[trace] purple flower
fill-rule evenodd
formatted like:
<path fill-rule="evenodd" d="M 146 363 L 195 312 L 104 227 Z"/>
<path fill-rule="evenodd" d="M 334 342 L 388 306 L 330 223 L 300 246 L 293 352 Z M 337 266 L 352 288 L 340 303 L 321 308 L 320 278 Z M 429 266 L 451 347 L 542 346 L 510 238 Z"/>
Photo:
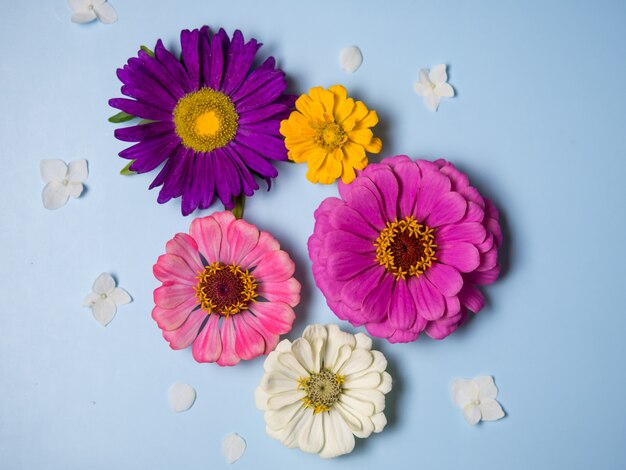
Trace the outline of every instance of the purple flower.
<path fill-rule="evenodd" d="M 279 131 L 280 121 L 289 116 L 295 97 L 284 94 L 286 83 L 284 72 L 275 68 L 274 57 L 269 57 L 261 66 L 253 67 L 254 56 L 261 45 L 253 39 L 246 43 L 241 32 L 236 30 L 231 40 L 223 29 L 211 37 L 208 26 L 199 29 L 181 32 L 181 56 L 180 61 L 158 41 L 153 54 L 141 49 L 117 74 L 123 85 L 120 92 L 133 99 L 117 98 L 108 101 L 111 106 L 131 115 L 151 122 L 118 129 L 114 133 L 119 140 L 137 143 L 119 153 L 122 158 L 133 160 L 130 170 L 140 173 L 150 172 L 165 163 L 149 189 L 162 185 L 158 198 L 159 204 L 182 196 L 182 212 L 185 216 L 198 208 L 209 208 L 216 194 L 227 209 L 234 207 L 234 199 L 240 195 L 251 196 L 259 187 L 253 176 L 261 176 L 268 184 L 278 173 L 270 160 L 287 160 L 287 153 Z"/>
<path fill-rule="evenodd" d="M 457 329 L 467 316 L 467 311 L 479 312 L 486 301 L 477 286 L 493 283 L 499 275 L 497 252 L 502 240 L 497 211 L 491 202 L 483 197 L 470 185 L 467 177 L 445 160 L 431 162 L 423 160 L 412 161 L 407 156 L 397 156 L 369 166 L 349 185 L 339 184 L 340 198 L 326 198 L 317 210 L 314 232 L 308 243 L 315 281 L 325 296 L 329 306 L 339 318 L 350 321 L 355 326 L 365 325 L 370 334 L 388 339 L 391 343 L 415 341 L 422 331 L 436 339 L 442 339 Z"/>

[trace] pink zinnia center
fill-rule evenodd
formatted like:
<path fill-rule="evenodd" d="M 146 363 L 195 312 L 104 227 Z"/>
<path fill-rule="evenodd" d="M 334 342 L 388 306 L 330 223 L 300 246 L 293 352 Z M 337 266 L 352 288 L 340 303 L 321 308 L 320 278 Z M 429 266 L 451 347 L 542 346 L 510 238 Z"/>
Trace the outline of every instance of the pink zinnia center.
<path fill-rule="evenodd" d="M 256 290 L 257 286 L 254 277 L 236 265 L 227 265 L 217 262 L 207 266 L 204 271 L 197 277 L 199 281 L 196 287 L 196 296 L 200 302 L 200 307 L 209 313 L 217 313 L 227 316 L 236 314 L 248 308 L 249 302 L 254 300 L 257 296 Z"/>

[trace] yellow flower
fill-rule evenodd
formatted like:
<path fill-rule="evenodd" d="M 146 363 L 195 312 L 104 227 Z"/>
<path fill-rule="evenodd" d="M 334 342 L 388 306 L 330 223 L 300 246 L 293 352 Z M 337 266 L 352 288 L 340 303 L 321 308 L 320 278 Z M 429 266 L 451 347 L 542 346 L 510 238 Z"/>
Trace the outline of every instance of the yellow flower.
<path fill-rule="evenodd" d="M 367 166 L 368 160 L 365 152 L 380 153 L 382 146 L 381 139 L 374 137 L 370 128 L 378 124 L 378 116 L 374 110 L 368 110 L 364 103 L 348 98 L 346 89 L 340 85 L 333 85 L 328 90 L 321 87 L 314 87 L 306 94 L 300 95 L 295 104 L 296 108 L 287 119 L 281 122 L 280 131 L 285 138 L 289 159 L 297 163 L 308 162 L 307 179 L 314 183 L 330 184 L 340 177 L 345 184 L 350 183 L 356 176 L 355 169 L 362 170 Z"/>

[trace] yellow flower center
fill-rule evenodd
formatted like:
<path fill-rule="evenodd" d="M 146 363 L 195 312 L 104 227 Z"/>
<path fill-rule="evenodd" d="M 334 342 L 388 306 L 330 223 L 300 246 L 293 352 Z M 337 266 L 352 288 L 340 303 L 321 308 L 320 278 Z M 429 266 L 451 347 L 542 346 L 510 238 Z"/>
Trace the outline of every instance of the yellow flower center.
<path fill-rule="evenodd" d="M 257 285 L 253 276 L 236 265 L 226 265 L 218 261 L 205 267 L 204 271 L 197 276 L 198 282 L 195 288 L 195 295 L 200 303 L 200 307 L 208 313 L 218 313 L 227 317 L 247 309 L 250 302 L 255 301 Z"/>
<path fill-rule="evenodd" d="M 179 100 L 173 112 L 173 118 L 176 132 L 185 146 L 199 152 L 208 152 L 226 145 L 234 138 L 238 128 L 238 115 L 231 100 L 227 95 L 209 88 L 203 88 L 197 91 L 187 94 Z"/>
<path fill-rule="evenodd" d="M 323 369 L 316 373 L 312 373 L 309 377 L 298 379 L 298 388 L 305 391 L 306 395 L 302 400 L 306 408 L 314 409 L 314 414 L 330 410 L 339 399 L 343 390 L 343 384 L 345 381 L 345 376 L 334 373 L 327 369 Z"/>
<path fill-rule="evenodd" d="M 341 124 L 333 122 L 324 122 L 316 128 L 317 132 L 314 138 L 314 143 L 328 152 L 333 151 L 343 146 L 343 144 L 347 141 L 348 136 Z"/>
<path fill-rule="evenodd" d="M 434 229 L 419 223 L 412 216 L 408 216 L 403 219 L 387 223 L 387 227 L 382 230 L 374 245 L 376 249 L 376 260 L 397 278 L 395 280 L 406 279 L 407 275 L 419 277 L 437 259 L 435 255 L 436 244 L 434 238 Z"/>

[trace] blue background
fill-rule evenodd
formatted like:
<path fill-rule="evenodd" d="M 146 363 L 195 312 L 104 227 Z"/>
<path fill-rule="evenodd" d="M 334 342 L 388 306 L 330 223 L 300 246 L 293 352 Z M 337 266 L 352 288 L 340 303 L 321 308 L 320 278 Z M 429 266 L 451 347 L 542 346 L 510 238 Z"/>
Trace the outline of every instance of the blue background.
<path fill-rule="evenodd" d="M 625 266 L 626 136 L 624 125 L 626 70 L 626 3 L 619 1 L 405 1 L 386 4 L 372 1 L 112 1 L 120 17 L 116 24 L 74 25 L 65 0 L 4 2 L 0 27 L 1 151 L 0 462 L 1 469 L 165 469 L 226 468 L 219 446 L 224 436 L 235 431 L 247 439 L 248 449 L 235 468 L 410 468 L 551 469 L 622 468 L 625 427 Z M 424 338 L 413 344 L 374 344 L 388 356 L 395 383 L 388 401 L 388 429 L 358 444 L 353 454 L 331 461 L 286 448 L 265 434 L 262 413 L 255 408 L 253 392 L 262 374 L 263 357 L 231 368 L 195 363 L 189 351 L 171 352 L 152 319 L 153 264 L 175 232 L 186 231 L 191 219 L 180 216 L 180 200 L 160 206 L 147 187 L 155 174 L 121 178 L 118 172 L 126 163 L 115 156 L 125 145 L 114 139 L 107 100 L 120 94 L 115 72 L 143 43 L 151 47 L 160 36 L 168 47 L 178 48 L 178 32 L 204 24 L 242 32 L 265 43 L 259 56 L 276 55 L 295 93 L 340 82 L 379 113 L 384 157 L 403 152 L 414 157 L 447 158 L 470 175 L 472 182 L 501 209 L 506 239 L 501 255 L 504 276 L 486 290 L 489 306 L 455 334 L 441 342 Z M 305 181 L 306 166 L 282 164 L 272 192 L 259 191 L 247 205 L 246 218 L 276 236 L 296 261 L 304 295 L 290 339 L 299 336 L 307 323 L 336 321 L 313 282 L 305 243 L 313 228 L 313 211 L 323 198 L 337 194 L 336 186 L 314 186 Z M 493 374 L 507 418 L 471 428 L 451 402 L 449 388 L 454 378 Z M 41 202 L 40 159 L 88 159 L 90 172 L 85 195 L 57 211 L 46 211 Z M 134 298 L 105 329 L 80 304 L 101 271 L 111 272 Z M 449 63 L 449 78 L 458 95 L 442 102 L 439 112 L 431 113 L 411 88 L 420 68 Z M 191 383 L 199 393 L 191 411 L 177 415 L 168 408 L 167 388 L 176 381 Z M 353 76 L 342 72 L 337 62 L 340 49 L 354 43 L 363 50 L 364 64 Z"/>

